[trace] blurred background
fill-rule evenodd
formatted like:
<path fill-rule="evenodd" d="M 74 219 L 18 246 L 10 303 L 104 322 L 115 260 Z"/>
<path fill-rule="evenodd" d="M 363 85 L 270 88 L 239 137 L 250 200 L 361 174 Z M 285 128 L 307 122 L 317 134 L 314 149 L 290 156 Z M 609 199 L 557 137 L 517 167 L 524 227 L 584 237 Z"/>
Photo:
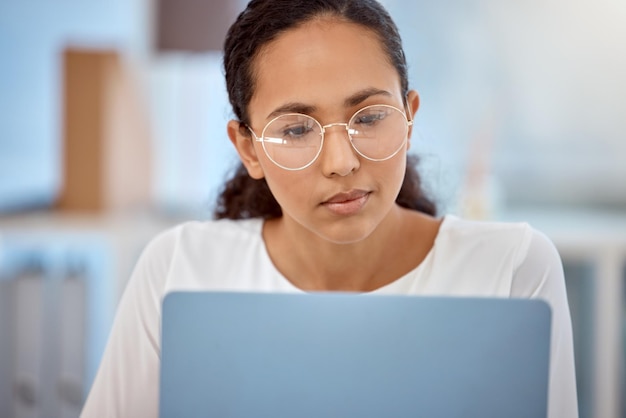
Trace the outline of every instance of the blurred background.
<path fill-rule="evenodd" d="M 226 27 L 245 6 L 246 0 L 20 0 L 0 0 L 0 417 L 77 417 L 96 371 L 120 294 L 142 248 L 156 232 L 187 219 L 209 219 L 217 191 L 237 160 L 226 135 L 225 122 L 231 117 L 221 71 L 221 46 Z M 420 92 L 421 102 L 412 150 L 421 156 L 421 172 L 442 213 L 452 212 L 467 218 L 529 222 L 553 239 L 563 258 L 574 330 L 580 417 L 626 417 L 625 352 L 626 162 L 626 3 L 622 0 L 445 0 L 441 2 L 385 0 L 385 4 L 400 28 L 410 66 L 411 86 Z"/>

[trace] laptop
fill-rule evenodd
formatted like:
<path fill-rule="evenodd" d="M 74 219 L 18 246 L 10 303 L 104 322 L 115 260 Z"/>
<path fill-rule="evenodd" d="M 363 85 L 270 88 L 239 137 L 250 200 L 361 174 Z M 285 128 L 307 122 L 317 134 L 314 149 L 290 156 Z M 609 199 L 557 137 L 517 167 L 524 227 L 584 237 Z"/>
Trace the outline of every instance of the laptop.
<path fill-rule="evenodd" d="M 175 292 L 167 295 L 163 301 L 160 406 L 160 417 L 270 417 L 274 418 L 313 417 L 429 417 L 498 418 L 545 417 L 547 413 L 550 325 L 551 310 L 545 302 L 537 300 L 399 296 L 335 293 L 288 294 L 207 292 Z"/>

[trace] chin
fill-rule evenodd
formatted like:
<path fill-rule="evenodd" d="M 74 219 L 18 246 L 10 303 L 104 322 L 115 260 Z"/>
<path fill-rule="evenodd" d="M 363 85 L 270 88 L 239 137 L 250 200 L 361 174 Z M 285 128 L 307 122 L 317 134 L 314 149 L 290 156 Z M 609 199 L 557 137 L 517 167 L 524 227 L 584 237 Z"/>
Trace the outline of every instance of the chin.
<path fill-rule="evenodd" d="M 351 220 L 343 219 L 321 230 L 312 230 L 319 237 L 331 243 L 339 245 L 346 245 L 355 244 L 365 240 L 374 232 L 376 226 L 371 224 L 366 223 L 362 220 L 355 222 Z"/>

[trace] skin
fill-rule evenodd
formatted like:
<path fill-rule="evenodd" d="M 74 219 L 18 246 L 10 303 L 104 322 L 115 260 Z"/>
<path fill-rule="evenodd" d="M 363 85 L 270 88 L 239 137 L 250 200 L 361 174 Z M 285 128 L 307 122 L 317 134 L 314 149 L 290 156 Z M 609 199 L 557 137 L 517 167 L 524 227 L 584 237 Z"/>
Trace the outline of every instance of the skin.
<path fill-rule="evenodd" d="M 235 120 L 228 123 L 229 136 L 250 176 L 257 179 L 264 177 L 283 211 L 283 217 L 264 222 L 263 236 L 269 254 L 277 269 L 296 286 L 304 290 L 370 291 L 394 281 L 418 266 L 432 248 L 441 221 L 420 213 L 401 208 L 394 202 L 403 181 L 411 131 L 405 149 L 385 162 L 373 162 L 359 156 L 352 148 L 344 128 L 335 126 L 327 131 L 321 155 L 310 167 L 299 171 L 284 170 L 272 163 L 265 154 L 260 143 L 252 140 Z M 333 18 L 326 17 L 313 20 L 282 34 L 266 46 L 256 58 L 256 88 L 248 109 L 252 128 L 259 135 L 268 121 L 278 114 L 296 111 L 311 115 L 323 124 L 347 121 L 355 111 L 372 104 L 388 104 L 404 110 L 398 73 L 387 59 L 376 36 L 363 27 Z M 361 198 L 346 205 L 332 205 L 327 202 L 339 193 L 356 192 Z M 419 107 L 418 93 L 412 90 L 408 95 L 411 119 Z"/>

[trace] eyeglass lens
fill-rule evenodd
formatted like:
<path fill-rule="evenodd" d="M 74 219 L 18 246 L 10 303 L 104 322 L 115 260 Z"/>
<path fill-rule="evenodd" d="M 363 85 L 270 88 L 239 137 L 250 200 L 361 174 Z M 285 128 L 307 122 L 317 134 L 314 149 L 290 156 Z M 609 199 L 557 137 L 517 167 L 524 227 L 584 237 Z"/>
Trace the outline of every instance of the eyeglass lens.
<path fill-rule="evenodd" d="M 300 114 L 285 114 L 274 119 L 266 126 L 263 132 L 263 146 L 269 158 L 281 167 L 289 169 L 298 169 L 306 167 L 315 160 L 320 153 L 323 141 L 323 128 L 315 119 L 309 116 Z M 347 127 L 349 137 L 354 148 L 359 154 L 368 159 L 378 161 L 388 159 L 397 153 L 404 143 L 408 129 L 408 124 L 404 113 L 393 107 L 385 105 L 374 105 L 359 110 L 350 120 Z"/>

